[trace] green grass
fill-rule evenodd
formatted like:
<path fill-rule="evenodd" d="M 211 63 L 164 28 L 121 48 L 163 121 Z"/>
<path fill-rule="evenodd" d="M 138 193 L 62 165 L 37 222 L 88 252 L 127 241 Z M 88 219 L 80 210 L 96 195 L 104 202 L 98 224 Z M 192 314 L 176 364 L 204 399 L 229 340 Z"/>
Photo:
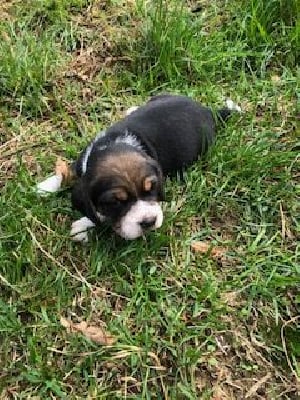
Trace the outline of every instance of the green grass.
<path fill-rule="evenodd" d="M 0 398 L 141 399 L 244 399 L 295 399 L 299 397 L 300 355 L 299 319 L 300 293 L 298 197 L 299 191 L 299 133 L 297 124 L 299 93 L 299 70 L 297 66 L 297 48 L 299 27 L 297 1 L 203 1 L 199 12 L 191 12 L 196 2 L 167 2 L 115 2 L 66 1 L 11 2 L 2 5 L 0 77 L 1 86 L 0 161 L 1 214 L 0 221 Z M 71 209 L 69 191 L 45 198 L 38 198 L 33 190 L 35 183 L 51 173 L 57 156 L 73 159 L 96 132 L 121 116 L 124 109 L 147 99 L 151 94 L 167 90 L 187 94 L 217 109 L 227 96 L 240 103 L 245 113 L 233 117 L 224 129 L 220 129 L 217 141 L 204 162 L 199 162 L 189 169 L 182 180 L 168 180 L 166 186 L 165 223 L 160 230 L 133 242 L 124 242 L 105 227 L 93 232 L 87 246 L 69 242 L 69 227 L 78 214 Z M 83 335 L 69 332 L 59 323 L 61 315 L 75 322 L 86 321 L 92 325 L 103 326 L 118 339 L 111 347 L 94 344 Z M 228 248 L 227 257 L 215 260 L 211 254 L 194 254 L 190 246 L 195 239 Z"/>

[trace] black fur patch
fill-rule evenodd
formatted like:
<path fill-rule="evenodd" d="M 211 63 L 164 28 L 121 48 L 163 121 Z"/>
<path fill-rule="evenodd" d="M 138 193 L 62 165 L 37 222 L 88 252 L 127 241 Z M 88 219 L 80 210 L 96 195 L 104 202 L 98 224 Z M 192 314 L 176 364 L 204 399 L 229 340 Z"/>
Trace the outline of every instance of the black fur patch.
<path fill-rule="evenodd" d="M 98 222 L 97 211 L 114 224 L 124 215 L 137 200 L 160 201 L 163 197 L 163 177 L 180 171 L 191 164 L 204 154 L 215 139 L 216 125 L 214 115 L 210 109 L 199 104 L 188 97 L 165 94 L 151 98 L 148 102 L 129 115 L 106 130 L 104 135 L 95 139 L 82 153 L 74 166 L 79 180 L 73 189 L 72 200 L 74 207 L 80 211 L 94 222 Z M 156 176 L 156 183 L 151 191 L 144 191 L 144 180 L 151 176 Z M 120 142 L 120 138 L 130 134 L 138 142 L 137 146 L 124 142 Z M 229 109 L 221 109 L 219 119 L 226 120 L 230 113 Z"/>

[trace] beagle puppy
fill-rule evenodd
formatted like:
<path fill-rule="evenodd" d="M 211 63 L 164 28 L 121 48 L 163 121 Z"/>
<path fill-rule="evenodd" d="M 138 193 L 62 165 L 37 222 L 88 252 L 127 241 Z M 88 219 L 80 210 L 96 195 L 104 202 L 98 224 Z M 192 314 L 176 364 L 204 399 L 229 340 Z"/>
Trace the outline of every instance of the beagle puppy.
<path fill-rule="evenodd" d="M 225 121 L 233 111 L 240 111 L 239 107 L 230 100 L 227 101 L 226 107 L 214 113 L 208 108 L 185 96 L 166 94 L 153 97 L 143 106 L 131 108 L 123 119 L 98 134 L 95 138 L 82 152 L 77 160 L 70 167 L 75 180 L 72 190 L 72 206 L 83 214 L 83 217 L 72 224 L 71 235 L 74 241 L 88 241 L 87 230 L 105 221 L 110 224 L 115 232 L 125 239 L 135 239 L 144 235 L 147 231 L 160 228 L 163 221 L 163 212 L 160 204 L 163 199 L 163 177 L 181 171 L 202 156 L 213 142 L 216 134 L 216 120 Z M 64 179 L 61 175 L 55 175 L 38 184 L 38 193 L 46 193 L 58 191 Z"/>

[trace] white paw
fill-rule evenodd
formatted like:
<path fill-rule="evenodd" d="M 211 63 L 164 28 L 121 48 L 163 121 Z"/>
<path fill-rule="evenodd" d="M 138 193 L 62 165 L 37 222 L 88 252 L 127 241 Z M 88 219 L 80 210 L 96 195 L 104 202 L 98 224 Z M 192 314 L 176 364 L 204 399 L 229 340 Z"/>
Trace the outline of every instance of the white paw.
<path fill-rule="evenodd" d="M 90 219 L 86 217 L 83 217 L 78 220 L 74 221 L 71 228 L 70 234 L 73 241 L 83 242 L 87 242 L 88 240 L 88 229 L 89 229 L 95 226 L 95 225 Z"/>
<path fill-rule="evenodd" d="M 233 111 L 242 112 L 242 110 L 240 106 L 239 106 L 230 99 L 227 99 L 226 101 L 226 105 L 228 109 Z"/>
<path fill-rule="evenodd" d="M 36 185 L 36 192 L 41 195 L 47 196 L 48 194 L 57 192 L 61 187 L 62 179 L 63 179 L 62 175 L 53 175 Z"/>
<path fill-rule="evenodd" d="M 140 107 L 137 106 L 134 106 L 130 107 L 127 111 L 126 109 L 125 115 L 127 116 L 134 112 L 135 111 Z"/>
<path fill-rule="evenodd" d="M 74 234 L 71 238 L 72 240 L 76 242 L 80 242 L 84 243 L 88 242 L 88 231 L 86 230 L 87 231 L 80 232 L 76 234 Z"/>

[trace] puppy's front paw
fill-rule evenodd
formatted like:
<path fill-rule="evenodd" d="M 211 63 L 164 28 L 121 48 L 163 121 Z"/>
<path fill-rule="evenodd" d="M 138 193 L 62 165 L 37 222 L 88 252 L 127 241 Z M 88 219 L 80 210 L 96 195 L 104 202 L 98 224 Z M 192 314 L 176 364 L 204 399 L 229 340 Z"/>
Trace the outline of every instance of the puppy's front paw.
<path fill-rule="evenodd" d="M 40 195 L 46 196 L 50 194 L 50 193 L 54 193 L 58 191 L 61 187 L 63 177 L 61 176 L 63 175 L 53 175 L 36 185 L 36 192 Z"/>
<path fill-rule="evenodd" d="M 90 219 L 86 217 L 83 217 L 78 220 L 74 221 L 71 228 L 70 234 L 73 241 L 82 242 L 87 242 L 88 240 L 88 229 L 89 229 L 95 226 L 95 225 Z"/>
<path fill-rule="evenodd" d="M 71 237 L 71 238 L 73 241 L 78 242 L 87 243 L 88 241 L 88 231 L 82 231 L 84 232 L 80 232 L 76 234 L 73 234 Z"/>

